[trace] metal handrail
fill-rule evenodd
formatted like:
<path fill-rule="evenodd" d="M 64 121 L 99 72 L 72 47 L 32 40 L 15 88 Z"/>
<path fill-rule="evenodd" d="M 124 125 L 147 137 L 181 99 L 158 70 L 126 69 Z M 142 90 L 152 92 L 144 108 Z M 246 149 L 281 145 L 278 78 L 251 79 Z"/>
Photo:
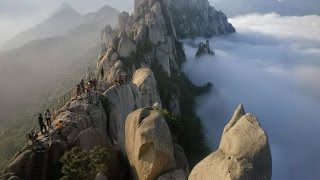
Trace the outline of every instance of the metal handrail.
<path fill-rule="evenodd" d="M 57 103 L 52 105 L 50 108 L 47 109 L 51 110 L 53 116 L 55 116 L 55 111 L 59 109 L 65 105 L 67 101 L 70 101 L 75 94 L 75 89 L 73 89 L 71 90 L 56 100 Z M 101 85 L 102 82 L 99 83 L 100 87 L 97 89 L 100 91 L 104 91 L 110 88 L 112 84 L 114 84 L 116 80 L 116 78 L 114 78 L 109 81 L 104 83 L 104 85 Z M 34 122 L 32 128 L 27 131 L 26 136 L 31 132 L 33 131 L 36 133 L 40 132 L 40 128 L 37 122 Z M 27 141 L 28 141 L 28 137 L 27 137 Z"/>

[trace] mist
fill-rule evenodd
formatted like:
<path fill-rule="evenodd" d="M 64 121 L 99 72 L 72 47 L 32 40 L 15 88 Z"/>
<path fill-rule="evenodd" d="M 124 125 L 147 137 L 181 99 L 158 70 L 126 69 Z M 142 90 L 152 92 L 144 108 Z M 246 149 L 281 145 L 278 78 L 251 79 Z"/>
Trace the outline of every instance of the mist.
<path fill-rule="evenodd" d="M 2 45 L 9 40 L 19 33 L 28 29 L 40 23 L 45 20 L 53 14 L 59 7 L 64 2 L 69 4 L 78 12 L 83 15 L 88 13 L 97 11 L 97 10 L 105 5 L 108 5 L 121 11 L 127 11 L 131 12 L 133 5 L 133 0 L 121 0 L 123 1 L 115 0 L 56 0 L 19 0 L 19 2 L 15 1 L 3 0 L 5 1 L 0 1 L 0 51 Z"/>
<path fill-rule="evenodd" d="M 199 86 L 207 82 L 213 83 L 214 87 L 211 93 L 202 97 L 198 98 L 198 113 L 201 118 L 206 129 L 208 140 L 214 150 L 218 147 L 223 128 L 230 119 L 235 109 L 239 103 L 243 103 L 246 111 L 254 113 L 258 118 L 262 126 L 269 136 L 273 161 L 273 179 L 279 180 L 304 179 L 320 179 L 320 155 L 320 144 L 317 139 L 320 135 L 319 129 L 320 124 L 318 112 L 320 108 L 320 16 L 282 17 L 276 14 L 269 14 L 265 15 L 250 15 L 238 17 L 230 20 L 238 32 L 228 36 L 214 38 L 210 40 L 212 49 L 216 52 L 216 56 L 207 56 L 194 60 L 197 44 L 205 39 L 188 40 L 184 41 L 184 45 L 187 57 L 187 61 L 184 66 L 184 70 L 192 81 Z"/>

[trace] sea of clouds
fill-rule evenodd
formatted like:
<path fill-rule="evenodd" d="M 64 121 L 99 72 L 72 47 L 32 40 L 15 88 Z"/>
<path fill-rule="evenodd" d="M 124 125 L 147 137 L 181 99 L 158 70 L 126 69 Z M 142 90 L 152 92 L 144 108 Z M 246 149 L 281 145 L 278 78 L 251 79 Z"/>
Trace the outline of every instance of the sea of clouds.
<path fill-rule="evenodd" d="M 206 56 L 196 60 L 194 58 L 197 49 L 197 44 L 205 39 L 188 40 L 184 41 L 184 45 L 187 57 L 187 61 L 184 66 L 184 70 L 192 81 L 197 85 L 201 85 L 207 82 L 213 83 L 214 87 L 211 93 L 198 99 L 199 104 L 198 113 L 201 118 L 206 129 L 209 142 L 215 150 L 220 141 L 223 128 L 229 120 L 238 104 L 243 103 L 246 111 L 254 113 L 269 136 L 273 159 L 273 180 L 291 180 L 300 179 L 309 180 L 320 179 L 320 129 L 320 16 L 310 16 L 296 17 L 292 16 L 284 17 L 274 14 L 259 15 L 253 14 L 229 19 L 238 31 L 234 34 L 210 39 L 212 49 L 216 52 L 216 56 Z"/>

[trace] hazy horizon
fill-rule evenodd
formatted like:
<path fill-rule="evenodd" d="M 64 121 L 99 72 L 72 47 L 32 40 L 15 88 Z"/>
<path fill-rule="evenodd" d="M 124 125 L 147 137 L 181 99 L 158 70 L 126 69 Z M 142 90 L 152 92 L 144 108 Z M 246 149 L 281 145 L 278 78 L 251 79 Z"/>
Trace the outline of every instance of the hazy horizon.
<path fill-rule="evenodd" d="M 62 3 L 67 3 L 69 4 L 82 15 L 92 12 L 94 12 L 105 5 L 108 5 L 120 11 L 125 11 L 132 12 L 134 0 L 124 0 L 120 1 L 116 0 L 93 0 L 91 1 L 83 0 L 20 0 L 19 2 L 4 0 L 6 1 L 0 1 L 0 51 L 4 43 L 14 37 L 18 34 L 40 23 L 51 15 L 56 10 L 57 10 Z M 238 3 L 228 3 L 224 0 L 209 0 L 210 4 L 220 10 L 226 12 L 235 11 L 233 15 L 238 13 L 243 14 L 242 12 L 232 8 L 236 7 L 248 10 L 243 12 L 256 13 L 264 13 L 272 11 L 277 12 L 278 8 L 275 4 L 279 4 L 276 2 L 280 2 L 283 4 L 290 2 L 294 6 L 285 6 L 281 8 L 289 12 L 293 11 L 295 12 L 300 10 L 297 7 L 313 8 L 320 4 L 315 0 L 309 2 L 305 2 L 302 0 L 274 0 L 262 3 L 262 0 L 243 0 Z M 250 9 L 245 7 L 250 4 Z M 305 11 L 304 14 L 308 14 Z M 258 2 L 260 2 L 260 7 Z"/>
<path fill-rule="evenodd" d="M 22 0 L 18 2 L 12 1 L 0 1 L 0 51 L 4 43 L 14 37 L 18 34 L 40 23 L 51 16 L 63 3 L 67 3 L 82 15 L 99 10 L 102 6 L 108 5 L 120 11 L 126 11 L 131 12 L 131 9 L 133 9 L 133 0 L 126 0 L 122 1 L 114 0 L 94 0 L 90 1 L 84 0 L 33 0 Z"/>

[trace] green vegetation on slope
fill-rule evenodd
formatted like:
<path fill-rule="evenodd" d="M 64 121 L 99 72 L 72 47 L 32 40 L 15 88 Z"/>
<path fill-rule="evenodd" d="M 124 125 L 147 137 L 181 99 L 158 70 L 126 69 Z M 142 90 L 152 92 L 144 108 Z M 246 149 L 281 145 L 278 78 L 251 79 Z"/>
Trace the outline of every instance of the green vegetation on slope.
<path fill-rule="evenodd" d="M 198 87 L 192 84 L 192 83 L 183 72 L 177 72 L 172 70 L 170 78 L 168 75 L 162 68 L 160 65 L 156 64 L 157 60 L 153 58 L 151 68 L 155 77 L 159 91 L 160 97 L 162 102 L 163 108 L 169 110 L 170 108 L 170 100 L 172 95 L 176 96 L 179 100 L 181 111 L 182 112 L 180 117 L 173 117 L 169 111 L 162 111 L 165 117 L 178 144 L 182 145 L 188 158 L 190 166 L 192 167 L 210 153 L 210 149 L 207 144 L 202 124 L 200 119 L 196 114 L 196 97 L 201 95 L 210 91 L 212 84 L 209 83 L 202 87 Z M 153 45 L 148 39 L 138 44 L 137 53 L 132 55 L 130 58 L 123 59 L 125 71 L 132 73 L 132 67 L 140 67 L 141 63 L 149 64 L 146 60 L 145 55 L 153 52 L 155 47 Z M 177 51 L 177 56 L 176 60 L 180 69 L 185 61 L 185 55 L 182 43 L 177 41 L 175 44 Z"/>
<path fill-rule="evenodd" d="M 71 67 L 63 67 L 69 70 L 66 72 L 61 72 L 61 76 L 56 80 L 52 81 L 52 86 L 45 88 L 43 88 L 37 92 L 33 93 L 29 98 L 29 100 L 18 100 L 14 99 L 15 103 L 18 104 L 20 103 L 25 105 L 24 109 L 16 108 L 16 112 L 6 112 L 13 116 L 8 119 L 0 119 L 0 173 L 8 164 L 12 159 L 14 155 L 22 149 L 26 142 L 26 132 L 32 128 L 37 122 L 37 113 L 43 113 L 47 108 L 52 106 L 56 101 L 60 97 L 70 90 L 85 76 L 85 72 L 88 67 L 95 70 L 96 54 L 98 53 L 99 45 L 98 43 L 97 45 L 90 48 L 82 57 L 78 59 L 78 64 Z"/>
<path fill-rule="evenodd" d="M 60 179 L 65 180 L 79 179 L 94 180 L 97 173 L 101 173 L 109 177 L 112 177 L 111 170 L 115 169 L 119 160 L 115 151 L 111 151 L 110 149 L 101 147 L 95 147 L 88 152 L 84 151 L 77 147 L 76 147 L 71 150 L 65 153 L 61 159 L 62 164 L 63 162 L 62 172 L 65 175 Z"/>
<path fill-rule="evenodd" d="M 160 67 L 153 69 L 158 86 L 161 99 L 162 103 L 164 109 L 170 109 L 170 99 L 172 94 L 176 95 L 180 101 L 181 115 L 180 117 L 176 117 L 178 120 L 170 119 L 172 123 L 169 123 L 171 130 L 175 130 L 175 132 L 171 132 L 177 137 L 178 144 L 182 145 L 188 158 L 190 166 L 192 167 L 207 155 L 211 152 L 206 142 L 204 131 L 201 121 L 196 114 L 196 102 L 195 104 L 196 97 L 200 95 L 209 91 L 212 85 L 208 84 L 202 87 L 198 87 L 192 84 L 192 82 L 188 79 L 184 73 L 172 73 L 170 78 Z"/>

